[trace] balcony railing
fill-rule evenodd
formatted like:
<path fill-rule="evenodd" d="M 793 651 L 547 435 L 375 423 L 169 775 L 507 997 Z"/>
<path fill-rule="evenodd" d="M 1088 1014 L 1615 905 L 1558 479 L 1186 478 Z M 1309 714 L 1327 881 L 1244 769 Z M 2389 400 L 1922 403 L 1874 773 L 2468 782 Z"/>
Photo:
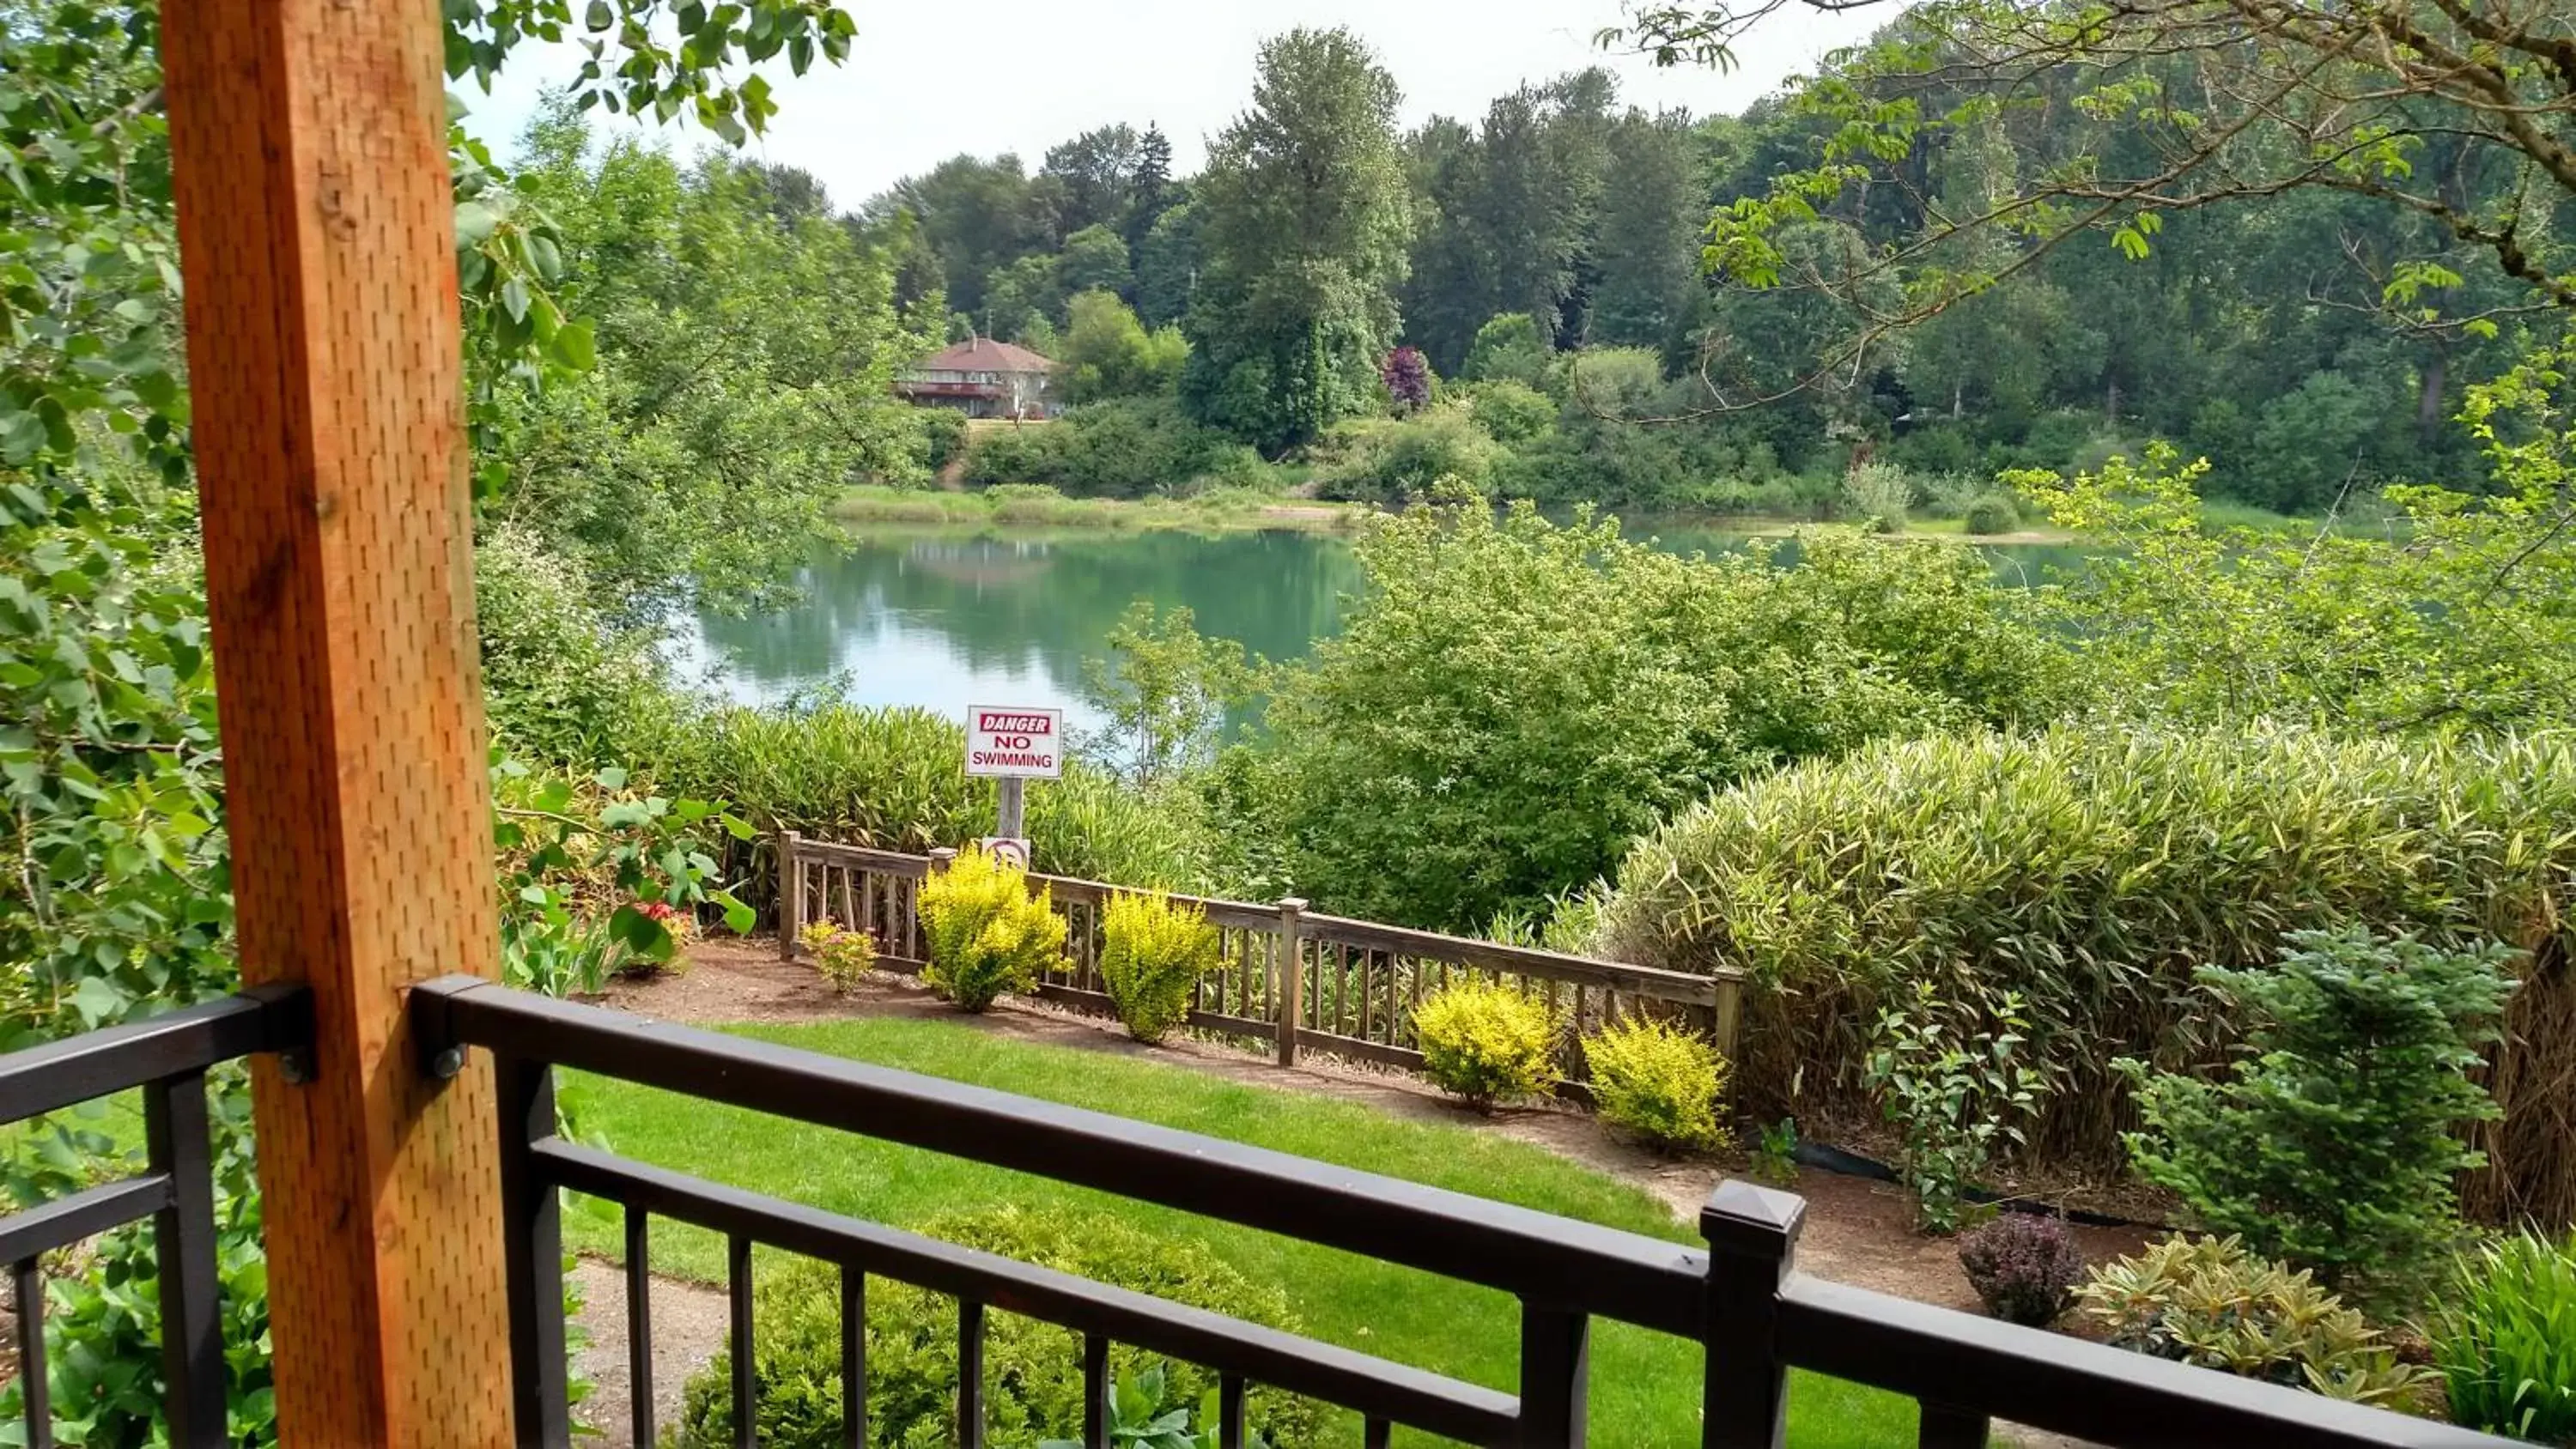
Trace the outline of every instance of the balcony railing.
<path fill-rule="evenodd" d="M 871 1277 L 914 1285 L 959 1301 L 956 1443 L 983 1444 L 981 1344 L 988 1309 L 1040 1318 L 1083 1336 L 1087 1445 L 1105 1445 L 1112 1342 L 1203 1366 L 1220 1378 L 1220 1442 L 1244 1445 L 1247 1386 L 1262 1384 L 1356 1412 L 1373 1447 L 1400 1425 L 1477 1446 L 1571 1446 L 1585 1443 L 1590 1324 L 1613 1319 L 1702 1343 L 1706 1353 L 1703 1443 L 1737 1449 L 1781 1443 L 1789 1368 L 1803 1368 L 1917 1398 L 1922 1446 L 1981 1447 L 1998 1417 L 2116 1446 L 2260 1444 L 2272 1449 L 2503 1445 L 2507 1440 L 1812 1279 L 1795 1271 L 1801 1200 L 1744 1183 L 1722 1183 L 1700 1216 L 1706 1251 L 1190 1133 L 450 977 L 414 988 L 409 1007 L 424 1072 L 454 1076 L 471 1048 L 491 1052 L 498 1082 L 501 1191 L 514 1399 L 522 1444 L 570 1443 L 560 1224 L 561 1192 L 585 1192 L 623 1206 L 635 1443 L 653 1443 L 648 1228 L 656 1215 L 728 1238 L 735 1443 L 755 1443 L 751 1248 L 758 1243 L 838 1267 L 847 1443 L 865 1443 L 865 1301 Z M 1522 1304 L 1519 1391 L 1508 1394 L 1343 1348 L 631 1160 L 558 1136 L 552 1073 L 561 1066 L 1106 1191 L 1511 1293 Z M 12 1121 L 138 1086 L 145 1088 L 151 1162 L 146 1172 L 0 1220 L 0 1252 L 19 1280 L 21 1357 L 32 1385 L 44 1378 L 37 1255 L 121 1222 L 156 1216 L 174 1443 L 220 1445 L 224 1424 L 202 1074 L 218 1061 L 302 1043 L 298 998 L 240 998 L 0 1059 L 0 1116 Z M 42 1390 L 30 1394 L 29 1445 L 47 1444 Z"/>

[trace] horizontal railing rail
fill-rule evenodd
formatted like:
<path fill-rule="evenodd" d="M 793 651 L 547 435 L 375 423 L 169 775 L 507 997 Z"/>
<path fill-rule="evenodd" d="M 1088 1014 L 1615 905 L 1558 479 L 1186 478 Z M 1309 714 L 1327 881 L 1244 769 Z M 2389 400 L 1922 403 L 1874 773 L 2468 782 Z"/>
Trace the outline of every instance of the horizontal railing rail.
<path fill-rule="evenodd" d="M 0 1218 L 0 1258 L 10 1276 L 23 1411 L 22 1445 L 48 1449 L 56 1442 L 45 1321 L 44 1256 L 131 1223 L 152 1218 L 163 1348 L 164 1413 L 170 1442 L 192 1449 L 226 1443 L 228 1412 L 218 1286 L 212 1147 L 205 1074 L 221 1063 L 257 1053 L 297 1053 L 310 1042 L 309 999 L 301 989 L 247 993 L 0 1056 L 0 1124 L 11 1124 L 139 1088 L 146 1139 L 144 1171 L 77 1190 Z"/>
<path fill-rule="evenodd" d="M 1731 969 L 1704 976 L 1311 912 L 1296 898 L 1266 904 L 1175 894 L 1169 899 L 1199 908 L 1219 934 L 1219 965 L 1197 982 L 1187 1020 L 1200 1029 L 1273 1044 L 1282 1066 L 1314 1051 L 1417 1070 L 1425 1063 L 1412 1022 L 1423 997 L 1465 972 L 1511 981 L 1547 1000 L 1573 1023 L 1560 1065 L 1563 1091 L 1581 1097 L 1587 1068 L 1573 1039 L 1580 1031 L 1637 1011 L 1674 1013 L 1698 1025 L 1731 1058 L 1740 1017 L 1742 977 Z M 777 841 L 781 958 L 795 958 L 803 924 L 827 918 L 875 937 L 881 967 L 913 974 L 925 965 L 929 949 L 917 906 L 920 885 L 955 855 L 946 849 L 919 855 L 818 841 L 787 831 Z M 1067 964 L 1038 982 L 1039 997 L 1096 1014 L 1109 1014 L 1111 1004 L 1099 971 L 1105 907 L 1125 886 L 1032 872 L 1068 923 Z"/>
<path fill-rule="evenodd" d="M 2507 1440 L 1804 1277 L 1794 1267 L 1803 1202 L 1747 1183 L 1722 1183 L 1700 1218 L 1706 1251 L 1231 1142 L 786 1047 L 533 996 L 471 978 L 448 978 L 414 990 L 414 1026 L 427 1045 L 491 1050 L 501 1084 L 504 1203 L 517 1393 L 530 1442 L 566 1443 L 559 1194 L 572 1189 L 622 1203 L 627 1213 L 630 1333 L 638 1433 L 651 1433 L 647 1223 L 656 1214 L 728 1236 L 737 1442 L 753 1434 L 751 1247 L 757 1242 L 841 1267 L 844 1394 L 854 1416 L 865 1410 L 864 1291 L 870 1274 L 915 1284 L 960 1300 L 959 1444 L 981 1445 L 979 1351 L 986 1309 L 1023 1313 L 1068 1327 L 1084 1338 L 1087 1444 L 1105 1444 L 1106 1352 L 1114 1340 L 1203 1366 L 1221 1378 L 1221 1445 L 1246 1444 L 1243 1403 L 1253 1383 L 1358 1411 L 1374 1447 L 1398 1424 L 1476 1445 L 1569 1446 L 1585 1443 L 1590 1321 L 1619 1320 L 1700 1342 L 1706 1353 L 1703 1443 L 1735 1449 L 1779 1444 L 1790 1368 L 1803 1368 L 1917 1398 L 1924 1449 L 1982 1449 L 1998 1417 L 2119 1447 L 2261 1442 L 2272 1449 L 2468 1449 Z M 551 1071 L 558 1065 L 1098 1189 L 1512 1293 L 1522 1304 L 1520 1392 L 1511 1396 L 1340 1348 L 568 1144 L 555 1131 Z"/>

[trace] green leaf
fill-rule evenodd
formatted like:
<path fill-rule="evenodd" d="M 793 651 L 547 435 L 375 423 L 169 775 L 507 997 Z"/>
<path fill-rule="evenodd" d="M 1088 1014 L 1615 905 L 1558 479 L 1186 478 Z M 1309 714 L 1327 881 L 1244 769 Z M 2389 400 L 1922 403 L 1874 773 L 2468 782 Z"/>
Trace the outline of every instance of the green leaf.
<path fill-rule="evenodd" d="M 603 32 L 615 25 L 615 16 L 607 0 L 591 0 L 585 11 L 585 27 L 593 33 Z"/>

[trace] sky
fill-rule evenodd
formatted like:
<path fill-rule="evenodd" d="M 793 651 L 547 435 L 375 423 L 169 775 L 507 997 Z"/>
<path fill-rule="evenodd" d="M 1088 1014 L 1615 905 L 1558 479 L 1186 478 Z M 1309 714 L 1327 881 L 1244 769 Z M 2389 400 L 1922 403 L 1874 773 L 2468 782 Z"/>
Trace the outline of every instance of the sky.
<path fill-rule="evenodd" d="M 1644 58 L 1603 53 L 1591 37 L 1621 19 L 1618 0 L 991 0 L 962 4 L 849 0 L 860 33 L 849 62 L 790 80 L 781 65 L 771 72 L 780 113 L 749 154 L 816 174 L 839 206 L 849 208 L 954 154 L 1016 152 L 1033 171 L 1048 147 L 1098 125 L 1158 123 L 1172 140 L 1177 173 L 1196 171 L 1211 137 L 1249 103 L 1258 42 L 1293 27 L 1345 25 L 1371 43 L 1403 91 L 1402 121 L 1408 128 L 1437 113 L 1474 119 L 1497 94 L 1595 63 L 1619 75 L 1623 101 L 1653 109 L 1679 106 L 1701 115 L 1734 112 L 1890 19 L 1894 5 L 1833 16 L 1790 3 L 1747 38 L 1730 75 L 1693 67 L 1660 71 Z M 544 86 L 569 79 L 581 56 L 569 46 L 523 50 L 487 97 L 464 87 L 473 130 L 508 149 Z M 684 148 L 710 140 L 696 129 L 664 128 Z"/>

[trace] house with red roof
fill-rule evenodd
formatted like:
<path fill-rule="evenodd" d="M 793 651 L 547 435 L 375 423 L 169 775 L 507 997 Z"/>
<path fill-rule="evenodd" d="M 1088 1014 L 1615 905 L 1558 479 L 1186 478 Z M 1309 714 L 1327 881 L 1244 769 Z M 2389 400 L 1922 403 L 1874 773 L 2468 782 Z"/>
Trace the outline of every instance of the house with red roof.
<path fill-rule="evenodd" d="M 901 374 L 893 385 L 897 394 L 916 405 L 955 408 L 973 418 L 1040 419 L 1054 416 L 1062 407 L 1052 394 L 1053 361 L 1027 348 L 989 338 L 975 337 L 952 345 Z"/>

